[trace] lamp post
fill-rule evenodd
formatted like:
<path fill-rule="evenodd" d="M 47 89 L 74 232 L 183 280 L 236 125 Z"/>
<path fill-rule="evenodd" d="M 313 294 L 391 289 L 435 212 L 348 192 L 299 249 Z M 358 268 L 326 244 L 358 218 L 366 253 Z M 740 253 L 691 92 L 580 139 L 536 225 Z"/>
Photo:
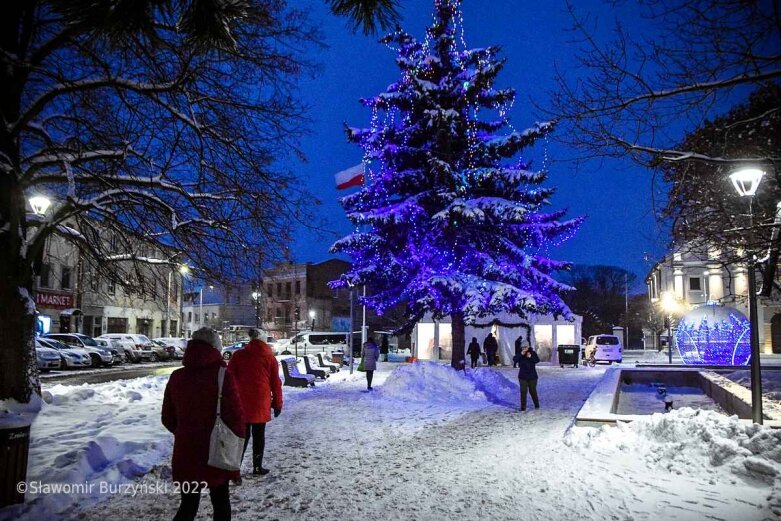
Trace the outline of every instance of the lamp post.
<path fill-rule="evenodd" d="M 309 317 L 311 320 L 311 331 L 314 331 L 315 327 L 315 323 L 316 313 L 314 310 L 309 310 Z"/>
<path fill-rule="evenodd" d="M 756 168 L 742 168 L 732 173 L 729 177 L 739 196 L 749 198 L 749 238 L 747 250 L 748 292 L 750 330 L 751 362 L 750 366 L 751 380 L 752 406 L 752 419 L 754 423 L 763 424 L 761 373 L 758 330 L 755 265 L 753 246 L 754 239 L 753 222 L 753 198 L 763 177 L 765 172 Z"/>
<path fill-rule="evenodd" d="M 260 328 L 260 303 L 261 293 L 257 291 L 252 293 L 252 297 L 255 302 L 256 324 L 256 328 Z"/>
<path fill-rule="evenodd" d="M 170 293 L 172 281 L 173 271 L 175 270 L 171 269 L 168 274 L 166 292 L 166 307 L 165 324 L 163 334 L 163 336 L 172 336 L 170 329 L 170 303 L 171 297 Z M 184 264 L 178 267 L 178 272 L 183 276 L 189 273 L 189 267 Z"/>
<path fill-rule="evenodd" d="M 668 291 L 662 292 L 662 307 L 666 314 L 666 318 L 668 333 L 668 363 L 672 365 L 672 357 L 673 339 L 671 331 L 672 327 L 672 314 L 676 309 L 677 305 L 674 294 Z"/>

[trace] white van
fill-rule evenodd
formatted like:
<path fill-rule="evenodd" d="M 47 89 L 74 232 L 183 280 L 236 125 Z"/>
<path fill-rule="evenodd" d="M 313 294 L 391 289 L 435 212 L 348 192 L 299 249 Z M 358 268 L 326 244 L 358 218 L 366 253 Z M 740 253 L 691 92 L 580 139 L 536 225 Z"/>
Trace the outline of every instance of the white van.
<path fill-rule="evenodd" d="M 612 364 L 612 362 L 622 362 L 623 348 L 619 336 L 603 334 L 589 337 L 584 349 L 584 355 L 587 360 L 594 354 L 595 361 L 606 361 Z"/>
<path fill-rule="evenodd" d="M 340 351 L 347 352 L 347 332 L 314 332 L 304 332 L 300 333 L 291 339 L 285 350 L 292 354 L 296 354 L 296 348 L 299 355 L 314 354 L 320 352 L 325 352 L 329 354 L 334 351 Z"/>

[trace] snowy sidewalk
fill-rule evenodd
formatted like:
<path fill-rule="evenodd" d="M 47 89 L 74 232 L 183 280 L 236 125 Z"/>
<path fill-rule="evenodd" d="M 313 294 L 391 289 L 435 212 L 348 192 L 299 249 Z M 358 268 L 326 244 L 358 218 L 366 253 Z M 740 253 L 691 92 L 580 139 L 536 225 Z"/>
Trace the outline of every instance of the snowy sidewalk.
<path fill-rule="evenodd" d="M 683 411 L 627 428 L 592 429 L 576 428 L 567 433 L 576 413 L 604 370 L 539 367 L 542 409 L 521 414 L 517 409 L 517 383 L 513 369 L 480 369 L 466 379 L 431 363 L 401 368 L 388 379 L 389 363 L 383 369 L 375 378 L 375 393 L 365 393 L 361 373 L 313 391 L 289 392 L 284 413 L 268 426 L 265 465 L 273 471 L 267 477 L 246 477 L 242 486 L 231 488 L 235 520 L 316 518 L 325 520 L 420 519 L 590 519 L 711 519 L 736 520 L 772 519 L 781 509 L 779 436 L 767 430 L 744 433 L 738 423 L 721 416 L 705 416 Z M 100 521 L 107 519 L 172 519 L 178 505 L 177 496 L 148 494 L 139 496 L 119 495 L 71 514 L 73 518 Z M 169 470 L 163 466 L 142 479 L 150 484 L 165 477 Z M 211 519 L 209 499 L 203 498 L 199 519 Z M 756 456 L 729 437 L 756 445 Z"/>

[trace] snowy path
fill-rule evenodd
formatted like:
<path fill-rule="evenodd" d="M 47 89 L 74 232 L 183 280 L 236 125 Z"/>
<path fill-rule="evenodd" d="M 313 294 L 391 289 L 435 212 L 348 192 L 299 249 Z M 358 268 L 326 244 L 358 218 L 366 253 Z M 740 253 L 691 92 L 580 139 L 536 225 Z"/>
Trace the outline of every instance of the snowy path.
<path fill-rule="evenodd" d="M 427 401 L 411 399 L 421 395 L 401 386 L 382 388 L 388 373 L 377 374 L 374 393 L 363 393 L 362 375 L 308 392 L 292 392 L 284 413 L 268 427 L 266 466 L 273 470 L 269 476 L 246 478 L 243 485 L 232 489 L 234 520 L 307 518 L 328 519 L 477 519 L 487 515 L 494 519 L 556 520 L 563 519 L 697 519 L 734 520 L 775 519 L 769 507 L 770 492 L 778 509 L 779 485 L 740 477 L 722 467 L 713 471 L 667 453 L 663 459 L 643 444 L 597 443 L 592 451 L 581 445 L 586 429 L 577 429 L 570 447 L 563 441 L 575 414 L 603 372 L 600 368 L 581 370 L 540 367 L 541 411 L 517 412 L 517 385 L 504 381 L 488 399 L 449 400 L 449 393 L 458 394 L 445 380 L 423 393 Z M 171 519 L 179 503 L 174 496 L 143 495 L 138 497 L 118 496 L 74 514 L 80 519 L 100 521 L 107 518 Z M 204 498 L 199 519 L 210 519 L 211 508 Z M 164 471 L 146 476 L 147 481 L 157 480 Z M 512 380 L 515 372 L 505 368 L 502 372 Z"/>

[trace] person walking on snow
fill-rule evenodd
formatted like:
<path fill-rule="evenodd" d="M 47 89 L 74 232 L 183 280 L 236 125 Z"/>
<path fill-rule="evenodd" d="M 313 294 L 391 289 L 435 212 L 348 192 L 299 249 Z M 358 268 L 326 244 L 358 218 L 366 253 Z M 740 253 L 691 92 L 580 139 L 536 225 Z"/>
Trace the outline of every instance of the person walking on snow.
<path fill-rule="evenodd" d="M 376 370 L 377 362 L 380 356 L 380 351 L 372 337 L 369 337 L 363 345 L 361 356 L 363 365 L 366 373 L 367 383 L 367 389 L 372 391 L 372 386 L 373 372 Z"/>
<path fill-rule="evenodd" d="M 520 388 L 520 410 L 525 412 L 527 401 L 527 391 L 531 395 L 535 409 L 539 409 L 539 403 L 537 391 L 537 386 L 538 376 L 536 370 L 536 364 L 540 361 L 537 353 L 528 346 L 524 346 L 521 353 L 519 364 L 519 371 L 518 376 Z"/>
<path fill-rule="evenodd" d="M 468 347 L 467 352 L 470 356 L 471 360 L 471 368 L 476 368 L 478 359 L 480 355 L 480 347 L 476 337 L 473 337 Z"/>
<path fill-rule="evenodd" d="M 380 347 L 380 352 L 381 356 L 380 361 L 386 362 L 388 361 L 389 345 L 388 335 L 383 335 Z"/>
<path fill-rule="evenodd" d="M 229 489 L 229 480 L 240 481 L 239 471 L 227 471 L 208 465 L 211 432 L 215 425 L 218 394 L 218 373 L 220 368 L 225 366 L 221 353 L 222 344 L 218 335 L 213 329 L 204 327 L 194 332 L 187 346 L 182 363 L 183 367 L 173 371 L 165 388 L 161 420 L 166 429 L 175 435 L 171 467 L 173 483 L 181 483 L 181 503 L 173 521 L 189 521 L 194 519 L 198 511 L 201 493 L 201 483 L 206 483 L 212 503 L 215 521 L 228 521 L 231 516 Z M 223 421 L 238 437 L 244 434 L 243 412 L 238 390 L 233 375 L 226 373 L 223 383 L 220 413 Z"/>
<path fill-rule="evenodd" d="M 278 372 L 278 363 L 270 347 L 259 339 L 259 331 L 251 328 L 248 333 L 251 341 L 243 348 L 235 352 L 229 364 L 228 371 L 235 378 L 242 401 L 245 421 L 247 425 L 244 446 L 245 453 L 251 436 L 253 440 L 252 453 L 253 475 L 265 475 L 270 471 L 262 466 L 264 456 L 266 423 L 271 422 L 271 410 L 276 418 L 281 413 L 283 406 L 282 384 Z"/>
<path fill-rule="evenodd" d="M 488 366 L 493 366 L 497 364 L 495 359 L 497 350 L 498 350 L 498 345 L 496 340 L 490 332 L 484 341 L 483 347 L 486 354 Z"/>

